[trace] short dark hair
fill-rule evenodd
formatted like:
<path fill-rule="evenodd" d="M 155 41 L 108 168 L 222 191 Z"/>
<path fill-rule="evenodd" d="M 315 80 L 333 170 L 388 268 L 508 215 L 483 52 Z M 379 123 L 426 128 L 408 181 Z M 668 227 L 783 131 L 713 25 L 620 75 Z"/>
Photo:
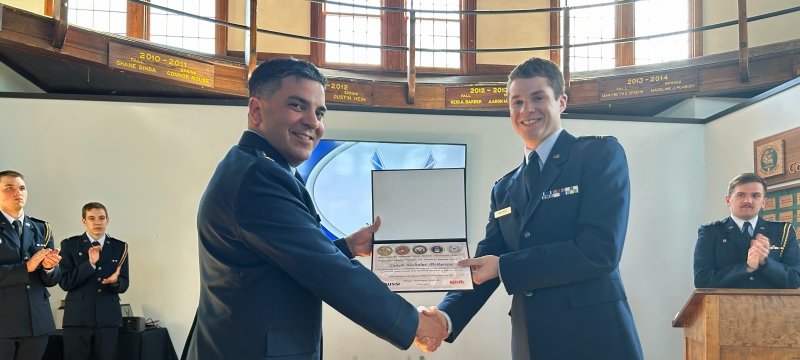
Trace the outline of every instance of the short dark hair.
<path fill-rule="evenodd" d="M 261 64 L 256 68 L 248 82 L 249 97 L 271 97 L 281 86 L 282 79 L 286 77 L 293 76 L 318 82 L 324 86 L 327 84 L 327 79 L 318 69 L 315 65 L 307 61 L 288 57 L 290 58 L 278 58 L 272 59 Z"/>
<path fill-rule="evenodd" d="M 754 173 L 742 173 L 733 178 L 729 183 L 728 188 L 728 196 L 732 195 L 735 187 L 742 184 L 751 183 L 760 183 L 763 187 L 764 195 L 766 195 L 767 185 L 764 179 Z"/>
<path fill-rule="evenodd" d="M 508 86 L 510 86 L 512 81 L 522 78 L 525 79 L 532 78 L 538 76 L 544 77 L 548 80 L 548 84 L 552 89 L 556 97 L 563 95 L 565 90 L 565 84 L 562 72 L 556 64 L 551 61 L 539 58 L 531 58 L 516 66 L 513 71 L 509 74 L 508 81 Z"/>
<path fill-rule="evenodd" d="M 108 212 L 105 206 L 102 204 L 98 202 L 89 202 L 82 207 L 82 218 L 85 219 L 86 215 L 90 210 L 95 209 L 102 209 L 106 215 L 107 216 L 108 216 Z"/>
<path fill-rule="evenodd" d="M 23 180 L 24 180 L 24 176 L 19 172 L 12 170 L 3 170 L 5 171 L 0 171 L 0 178 L 5 177 L 17 177 Z"/>

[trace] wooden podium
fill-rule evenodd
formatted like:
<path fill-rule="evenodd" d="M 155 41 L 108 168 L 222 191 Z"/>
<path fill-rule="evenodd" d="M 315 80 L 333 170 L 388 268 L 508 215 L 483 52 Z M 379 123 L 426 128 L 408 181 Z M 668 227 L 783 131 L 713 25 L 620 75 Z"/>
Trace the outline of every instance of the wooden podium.
<path fill-rule="evenodd" d="M 684 328 L 684 347 L 685 359 L 720 360 L 733 360 L 800 359 L 800 290 L 722 289 L 696 289 L 673 321 L 672 326 Z"/>

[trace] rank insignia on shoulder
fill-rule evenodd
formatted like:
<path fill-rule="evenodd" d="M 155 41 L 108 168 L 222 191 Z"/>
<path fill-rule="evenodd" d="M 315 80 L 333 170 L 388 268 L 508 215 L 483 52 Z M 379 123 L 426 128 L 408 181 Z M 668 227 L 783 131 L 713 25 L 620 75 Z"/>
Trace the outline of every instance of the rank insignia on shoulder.
<path fill-rule="evenodd" d="M 270 157 L 262 150 L 261 152 L 260 150 L 260 152 L 262 156 L 262 157 L 266 159 L 274 162 L 275 160 Z"/>

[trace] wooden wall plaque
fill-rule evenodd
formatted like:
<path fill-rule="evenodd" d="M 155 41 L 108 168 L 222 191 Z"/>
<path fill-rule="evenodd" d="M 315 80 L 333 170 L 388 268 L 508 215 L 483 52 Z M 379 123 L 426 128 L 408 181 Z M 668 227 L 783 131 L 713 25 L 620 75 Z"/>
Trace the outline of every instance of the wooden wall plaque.
<path fill-rule="evenodd" d="M 599 97 L 601 101 L 607 101 L 684 93 L 698 91 L 698 86 L 699 78 L 697 70 L 684 70 L 656 73 L 640 74 L 622 78 L 609 79 L 600 81 L 599 89 L 600 93 Z"/>
<path fill-rule="evenodd" d="M 493 108 L 507 108 L 508 104 L 507 85 L 493 85 L 491 86 L 452 87 L 445 88 L 445 108 L 468 108 L 472 109 Z"/>
<path fill-rule="evenodd" d="M 766 220 L 787 222 L 793 225 L 796 232 L 800 225 L 800 201 L 796 202 L 794 200 L 800 200 L 800 184 L 791 184 L 789 185 L 769 188 L 765 199 L 772 199 L 772 209 L 765 206 L 760 215 Z"/>
<path fill-rule="evenodd" d="M 754 172 L 764 178 L 768 185 L 778 184 L 798 179 L 800 179 L 800 126 L 762 139 L 755 140 L 753 145 L 754 157 Z"/>
<path fill-rule="evenodd" d="M 364 105 L 372 105 L 373 101 L 373 85 L 347 81 L 333 80 L 329 80 L 326 86 L 326 102 L 341 103 Z"/>
<path fill-rule="evenodd" d="M 125 45 L 109 41 L 108 50 L 108 66 L 111 68 L 148 75 L 207 88 L 214 88 L 214 65 L 184 58 Z"/>

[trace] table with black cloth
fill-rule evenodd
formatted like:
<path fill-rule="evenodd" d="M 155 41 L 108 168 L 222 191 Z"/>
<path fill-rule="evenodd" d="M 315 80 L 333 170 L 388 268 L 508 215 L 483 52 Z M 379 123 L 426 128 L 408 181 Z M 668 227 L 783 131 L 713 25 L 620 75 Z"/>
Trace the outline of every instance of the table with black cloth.
<path fill-rule="evenodd" d="M 168 332 L 166 328 L 148 328 L 141 332 L 120 332 L 117 347 L 117 360 L 178 360 L 177 356 Z M 63 337 L 61 329 L 50 335 L 46 351 L 43 360 L 63 360 Z"/>

